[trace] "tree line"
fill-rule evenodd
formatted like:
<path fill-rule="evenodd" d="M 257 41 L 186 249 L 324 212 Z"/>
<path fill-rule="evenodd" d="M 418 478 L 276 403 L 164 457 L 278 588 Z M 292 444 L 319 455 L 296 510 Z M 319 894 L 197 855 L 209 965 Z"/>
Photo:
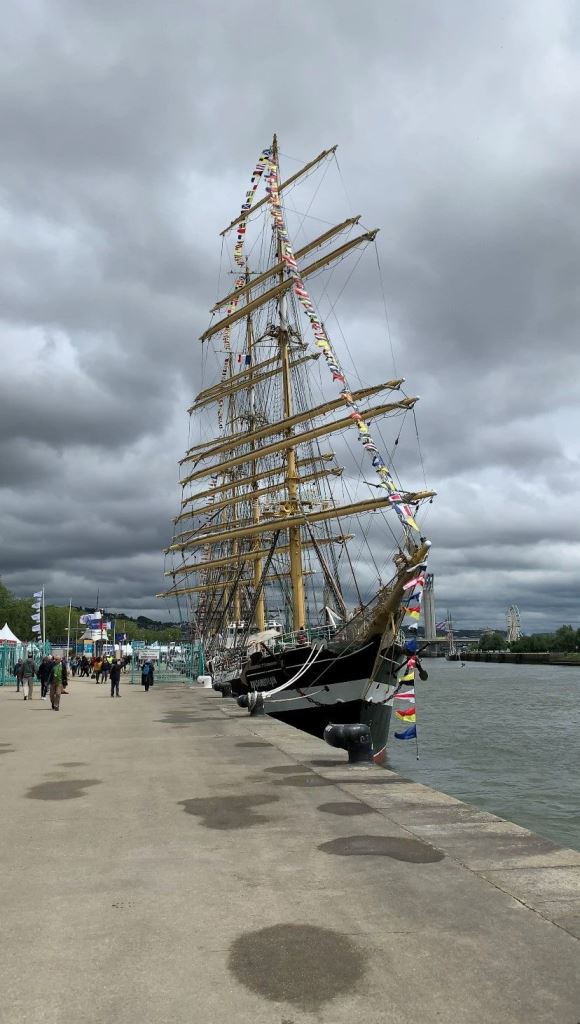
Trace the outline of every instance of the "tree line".
<path fill-rule="evenodd" d="M 519 640 L 508 642 L 505 637 L 498 633 L 485 634 L 481 639 L 477 649 L 483 651 L 509 650 L 513 653 L 570 653 L 580 650 L 580 629 L 576 629 L 569 624 L 562 626 L 554 632 L 522 636 Z"/>
<path fill-rule="evenodd" d="M 0 629 L 6 621 L 14 633 L 23 643 L 33 639 L 32 628 L 32 595 L 28 598 L 19 598 L 12 594 L 5 585 L 0 582 Z M 167 643 L 180 640 L 181 635 L 179 627 L 158 628 L 154 622 L 143 617 L 134 619 L 126 615 L 114 615 L 107 613 L 108 622 L 114 620 L 116 633 L 126 633 L 128 640 L 141 640 L 150 643 L 156 642 Z M 66 638 L 69 615 L 69 606 L 47 605 L 45 611 L 47 640 L 54 641 Z M 71 645 L 85 628 L 80 626 L 79 617 L 88 610 L 73 606 L 71 610 Z"/>

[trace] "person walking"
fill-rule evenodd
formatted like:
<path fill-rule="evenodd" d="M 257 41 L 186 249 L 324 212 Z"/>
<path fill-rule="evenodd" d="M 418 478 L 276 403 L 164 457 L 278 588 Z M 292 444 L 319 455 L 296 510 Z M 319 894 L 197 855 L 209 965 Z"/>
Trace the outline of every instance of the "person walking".
<path fill-rule="evenodd" d="M 110 663 L 108 657 L 104 656 L 102 662 L 101 672 L 102 674 L 102 682 L 106 683 L 108 679 L 110 670 Z"/>
<path fill-rule="evenodd" d="M 17 694 L 20 690 L 21 685 L 23 685 L 23 666 L 24 664 L 21 658 L 19 658 L 14 667 L 13 672 L 16 680 Z"/>
<path fill-rule="evenodd" d="M 68 685 L 68 666 L 66 658 L 63 658 L 61 663 L 62 667 L 62 694 L 69 694 Z"/>
<path fill-rule="evenodd" d="M 22 669 L 22 684 L 24 700 L 32 699 L 34 680 L 36 670 L 32 653 L 29 653 Z"/>
<path fill-rule="evenodd" d="M 83 677 L 89 678 L 90 672 L 90 665 L 87 656 L 83 654 L 80 664 L 80 676 Z"/>
<path fill-rule="evenodd" d="M 51 658 L 45 655 L 42 660 L 37 672 L 37 678 L 39 679 L 41 686 L 41 699 L 45 701 L 51 681 L 53 670 L 53 662 Z"/>
<path fill-rule="evenodd" d="M 62 663 L 60 659 L 56 658 L 53 666 L 52 675 L 50 683 L 50 695 L 51 705 L 53 710 L 60 710 L 60 698 L 62 690 L 62 682 L 63 678 Z"/>
<path fill-rule="evenodd" d="M 97 685 L 101 682 L 100 676 L 101 674 L 103 662 L 102 658 L 99 657 L 95 659 L 93 666 L 93 671 Z"/>
<path fill-rule="evenodd" d="M 141 683 L 145 688 L 145 692 L 148 692 L 150 686 L 154 685 L 154 667 L 152 662 L 147 659 L 142 665 L 141 674 Z"/>
<path fill-rule="evenodd" d="M 111 697 L 120 697 L 119 686 L 122 665 L 120 661 L 114 661 L 110 668 Z"/>

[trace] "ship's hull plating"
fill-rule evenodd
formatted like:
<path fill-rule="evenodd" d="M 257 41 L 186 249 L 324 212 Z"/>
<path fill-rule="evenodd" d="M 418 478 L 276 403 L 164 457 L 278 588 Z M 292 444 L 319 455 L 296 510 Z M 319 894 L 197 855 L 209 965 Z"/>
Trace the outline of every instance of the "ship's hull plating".
<path fill-rule="evenodd" d="M 394 676 L 375 684 L 369 694 L 369 680 L 376 658 L 379 641 L 378 636 L 354 648 L 325 648 L 318 650 L 309 646 L 297 647 L 246 666 L 243 672 L 231 681 L 233 697 L 253 690 L 264 693 L 266 714 L 321 739 L 327 725 L 361 722 L 370 726 L 375 757 L 382 758 L 386 746 L 392 708 L 390 702 L 395 684 Z"/>

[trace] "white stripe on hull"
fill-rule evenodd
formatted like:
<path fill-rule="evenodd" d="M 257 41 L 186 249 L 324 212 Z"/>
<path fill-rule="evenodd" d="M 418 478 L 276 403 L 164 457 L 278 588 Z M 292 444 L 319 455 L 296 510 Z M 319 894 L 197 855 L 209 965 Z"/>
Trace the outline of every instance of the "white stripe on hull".
<path fill-rule="evenodd" d="M 373 684 L 372 693 L 365 696 L 369 682 L 367 677 L 356 680 L 348 680 L 343 682 L 331 684 L 328 689 L 314 685 L 307 689 L 289 688 L 269 697 L 268 692 L 264 692 L 266 713 L 277 714 L 286 712 L 308 710 L 317 705 L 330 707 L 336 704 L 366 699 L 373 703 L 382 703 L 392 695 L 394 687 L 380 683 Z"/>

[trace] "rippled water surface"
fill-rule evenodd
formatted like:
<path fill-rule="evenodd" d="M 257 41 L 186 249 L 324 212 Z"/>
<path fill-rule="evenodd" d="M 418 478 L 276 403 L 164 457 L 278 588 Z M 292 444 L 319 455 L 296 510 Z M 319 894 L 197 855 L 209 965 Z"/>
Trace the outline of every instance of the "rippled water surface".
<path fill-rule="evenodd" d="M 420 760 L 416 760 L 415 741 L 390 740 L 390 766 L 397 772 L 511 820 L 564 845 L 580 849 L 580 668 L 493 664 L 461 663 L 424 659 L 430 680 L 417 683 L 417 718 Z"/>

